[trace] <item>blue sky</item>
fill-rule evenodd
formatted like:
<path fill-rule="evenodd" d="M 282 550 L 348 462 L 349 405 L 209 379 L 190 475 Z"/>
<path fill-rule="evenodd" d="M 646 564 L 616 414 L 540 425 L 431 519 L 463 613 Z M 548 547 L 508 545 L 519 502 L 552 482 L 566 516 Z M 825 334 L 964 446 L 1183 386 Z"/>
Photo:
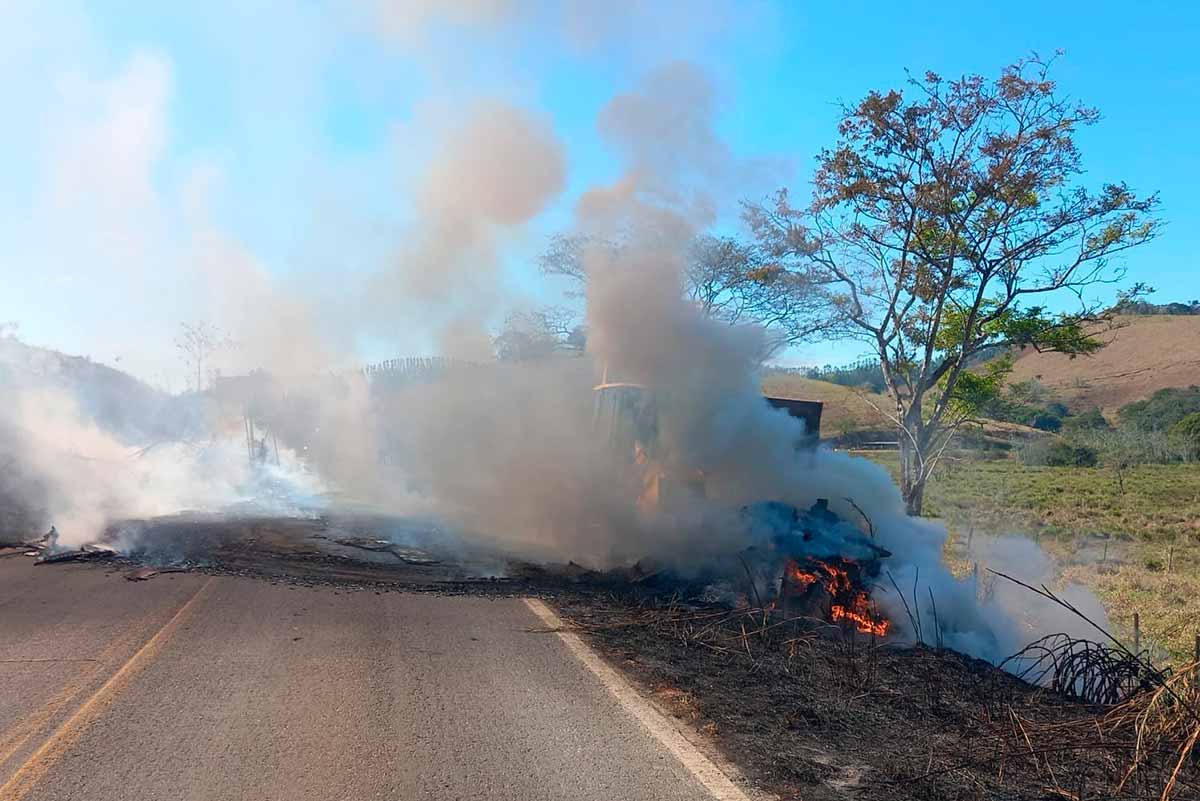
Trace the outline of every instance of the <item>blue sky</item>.
<path fill-rule="evenodd" d="M 254 265 L 246 286 L 283 282 L 318 291 L 361 280 L 388 261 L 415 221 L 412 188 L 440 135 L 438 124 L 476 97 L 499 97 L 545 117 L 566 149 L 567 186 L 533 221 L 504 237 L 500 302 L 518 305 L 543 299 L 530 266 L 546 234 L 568 224 L 573 201 L 588 187 L 613 180 L 621 167 L 596 131 L 596 116 L 609 100 L 666 60 L 685 59 L 700 63 L 719 89 L 717 128 L 737 157 L 770 159 L 775 168 L 742 190 L 751 197 L 783 184 L 803 193 L 814 154 L 833 141 L 837 102 L 903 83 L 904 70 L 993 74 L 1027 52 L 1065 50 L 1053 73 L 1063 90 L 1103 110 L 1104 122 L 1080 135 L 1089 181 L 1125 180 L 1140 191 L 1159 191 L 1169 225 L 1160 240 L 1126 257 L 1130 275 L 1158 287 L 1158 301 L 1200 298 L 1198 274 L 1200 67 L 1195 55 L 1200 13 L 1194 4 L 1141 3 L 739 3 L 606 3 L 604 14 L 562 12 L 555 4 L 472 0 L 449 3 L 88 2 L 79 4 L 14 0 L 0 10 L 0 83 L 13 113 L 0 136 L 0 237 L 8 245 L 0 267 L 0 320 L 16 320 L 27 340 L 128 365 L 147 378 L 165 377 L 172 325 L 205 314 L 194 302 L 204 291 L 175 264 L 219 259 Z M 431 348 L 420 330 L 399 323 L 350 343 L 366 357 Z M 856 346 L 819 344 L 788 353 L 791 361 L 839 361 L 857 356 Z"/>

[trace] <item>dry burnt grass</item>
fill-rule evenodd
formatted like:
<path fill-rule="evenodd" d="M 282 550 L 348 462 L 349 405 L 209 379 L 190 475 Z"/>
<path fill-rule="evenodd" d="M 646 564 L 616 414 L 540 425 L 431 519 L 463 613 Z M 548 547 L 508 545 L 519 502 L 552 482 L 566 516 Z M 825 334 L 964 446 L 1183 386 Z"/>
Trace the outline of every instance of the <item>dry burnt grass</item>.
<path fill-rule="evenodd" d="M 1179 669 L 1168 687 L 1151 687 L 1123 705 L 1087 706 L 1022 682 L 989 664 L 934 647 L 905 648 L 814 619 L 677 601 L 696 596 L 695 589 L 650 573 L 595 574 L 572 565 L 554 568 L 510 564 L 507 579 L 482 582 L 454 560 L 429 564 L 364 561 L 361 549 L 331 550 L 331 542 L 372 529 L 364 521 L 171 521 L 172 532 L 194 543 L 210 538 L 190 568 L 294 583 L 355 589 L 543 597 L 559 606 L 562 616 L 615 665 L 651 691 L 663 706 L 709 737 L 756 785 L 784 799 L 919 799 L 931 801 L 979 799 L 1200 799 L 1200 696 L 1199 665 Z M 111 558 L 102 563 L 122 570 L 155 560 Z"/>
<path fill-rule="evenodd" d="M 1160 799 L 1178 760 L 1170 746 L 1152 754 L 1145 742 L 1138 770 L 1126 776 L 1137 728 L 1116 729 L 1102 723 L 1113 710 L 1081 704 L 1025 683 L 987 663 L 946 650 L 896 647 L 849 630 L 808 619 L 786 621 L 752 610 L 707 609 L 597 594 L 559 597 L 562 617 L 609 660 L 653 694 L 662 706 L 706 735 L 757 787 L 785 799 L 920 799 L 927 801 L 982 799 Z M 1200 799 L 1200 771 L 1190 757 L 1177 773 L 1169 798 Z"/>
<path fill-rule="evenodd" d="M 1099 336 L 1109 344 L 1096 354 L 1083 358 L 1072 358 L 1064 354 L 1042 353 L 1029 349 L 1021 353 L 1015 362 L 1011 380 L 1020 381 L 1035 378 L 1073 409 L 1099 408 L 1111 412 L 1128 403 L 1148 397 L 1156 390 L 1173 387 L 1186 387 L 1200 382 L 1200 315 L 1134 315 L 1117 317 L 1118 327 Z"/>

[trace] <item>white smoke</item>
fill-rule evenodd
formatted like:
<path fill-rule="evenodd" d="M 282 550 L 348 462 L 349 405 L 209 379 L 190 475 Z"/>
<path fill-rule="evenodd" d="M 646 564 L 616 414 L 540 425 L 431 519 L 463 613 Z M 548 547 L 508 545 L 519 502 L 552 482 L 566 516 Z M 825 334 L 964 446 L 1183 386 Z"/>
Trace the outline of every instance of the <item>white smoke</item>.
<path fill-rule="evenodd" d="M 526 556 L 577 561 L 603 568 L 648 557 L 683 571 L 700 569 L 752 545 L 737 511 L 761 500 L 782 501 L 803 509 L 824 497 L 844 520 L 871 519 L 880 545 L 892 552 L 874 595 L 902 637 L 917 637 L 910 618 L 924 621 L 922 634 L 963 652 L 997 661 L 1049 626 L 1061 627 L 1064 621 L 1033 605 L 1030 597 L 1004 590 L 982 601 L 973 581 L 956 580 L 942 560 L 946 529 L 906 515 L 899 491 L 883 468 L 865 460 L 825 451 L 796 451 L 800 423 L 763 402 L 759 369 L 769 347 L 766 333 L 755 325 L 731 326 L 704 315 L 681 294 L 686 243 L 715 221 L 716 196 L 738 167 L 713 131 L 714 104 L 688 101 L 710 97 L 701 71 L 680 64 L 652 74 L 638 90 L 617 98 L 600 115 L 602 131 L 625 161 L 621 179 L 585 193 L 577 206 L 577 231 L 622 240 L 623 248 L 586 251 L 588 345 L 585 357 L 456 372 L 440 381 L 401 392 L 376 406 L 375 425 L 395 438 L 398 474 L 443 518 Z M 655 399 L 659 469 L 682 486 L 697 475 L 701 480 L 651 510 L 638 505 L 644 487 L 642 470 L 608 445 L 606 429 L 596 421 L 596 384 L 603 380 L 634 383 Z M 1000 549 L 986 564 L 1007 567 Z M 494 187 L 485 182 L 478 195 L 486 200 Z"/>
<path fill-rule="evenodd" d="M 597 132 L 621 164 L 618 176 L 581 194 L 571 223 L 576 232 L 621 241 L 625 247 L 585 252 L 588 347 L 584 357 L 527 365 L 489 365 L 385 394 L 344 369 L 362 338 L 395 342 L 401 330 L 417 329 L 445 353 L 480 361 L 488 349 L 488 332 L 512 294 L 503 279 L 503 254 L 567 187 L 568 153 L 547 117 L 508 100 L 469 96 L 429 129 L 435 142 L 411 186 L 414 218 L 388 262 L 357 273 L 326 265 L 336 290 L 318 298 L 273 273 L 216 221 L 203 169 L 167 204 L 156 190 L 155 167 L 166 142 L 172 72 L 165 56 L 141 55 L 111 81 L 87 82 L 75 95 L 100 98 L 56 145 L 51 198 L 71 201 L 41 214 L 41 219 L 92 218 L 96 199 L 120 195 L 99 224 L 78 230 L 122 233 L 115 241 L 47 235 L 63 264 L 101 298 L 86 323 L 107 334 L 117 307 L 123 345 L 137 346 L 144 306 L 159 322 L 154 346 L 164 349 L 160 297 L 187 297 L 242 343 L 227 365 L 271 368 L 276 377 L 256 399 L 268 398 L 281 446 L 277 479 L 306 496 L 328 486 L 396 513 L 428 512 L 522 556 L 610 565 L 651 557 L 684 571 L 699 569 L 750 545 L 739 509 L 769 499 L 806 508 L 822 497 L 845 519 L 871 518 L 891 578 L 873 593 L 902 635 L 912 637 L 909 612 L 938 623 L 947 646 L 994 660 L 1062 622 L 1005 589 L 982 601 L 973 581 L 958 581 L 943 564 L 944 528 L 907 517 L 898 491 L 882 467 L 838 453 L 796 451 L 800 423 L 762 401 L 759 368 L 770 347 L 764 330 L 712 320 L 682 299 L 684 258 L 694 235 L 712 229 L 762 172 L 760 164 L 739 160 L 716 132 L 721 95 L 703 70 L 680 60 L 655 69 L 598 113 Z M 238 411 L 203 409 L 156 434 L 126 431 L 92 409 L 89 390 L 38 380 L 9 381 L 0 413 L 0 447 L 9 464 L 0 491 L 20 497 L 29 519 L 56 525 L 66 543 L 86 543 L 115 521 L 192 509 L 218 509 L 262 497 L 261 469 L 249 465 Z M 660 470 L 680 487 L 674 498 L 652 509 L 640 504 L 645 478 L 596 421 L 596 383 L 635 383 L 656 400 Z M 370 4 L 388 34 L 410 41 L 433 24 L 530 27 L 538 4 L 475 0 L 455 3 Z M 642 13 L 588 15 L 588 5 L 573 2 L 548 30 L 595 33 L 609 41 L 651 28 L 667 39 L 698 19 L 704 29 L 721 17 L 689 4 L 664 4 L 663 25 L 624 29 Z M 1012 543 L 997 543 L 986 564 L 1028 568 L 1031 556 Z M 152 292 L 136 284 L 144 274 L 156 279 Z M 138 275 L 104 268 L 136 263 Z"/>
<path fill-rule="evenodd" d="M 217 511 L 253 501 L 263 512 L 294 513 L 298 505 L 315 506 L 324 488 L 290 448 L 279 450 L 278 463 L 252 464 L 243 430 L 197 397 L 170 399 L 115 371 L 93 368 L 81 360 L 67 361 L 55 354 L 25 347 L 11 338 L 0 339 L 0 388 L 6 400 L 0 408 L 0 450 L 5 462 L 0 484 L 0 539 L 32 539 L 52 526 L 58 531 L 57 547 L 70 548 L 102 540 L 111 523 L 191 511 Z"/>

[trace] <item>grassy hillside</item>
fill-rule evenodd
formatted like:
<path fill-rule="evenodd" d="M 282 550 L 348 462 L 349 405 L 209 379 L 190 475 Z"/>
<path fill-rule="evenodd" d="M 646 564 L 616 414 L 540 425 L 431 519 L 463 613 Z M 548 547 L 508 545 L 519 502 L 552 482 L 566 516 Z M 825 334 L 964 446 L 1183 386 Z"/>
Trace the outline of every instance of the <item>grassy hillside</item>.
<path fill-rule="evenodd" d="M 771 396 L 819 401 L 824 404 L 820 436 L 826 440 L 837 439 L 856 432 L 866 432 L 865 437 L 894 441 L 897 436 L 894 423 L 879 412 L 894 408 L 894 402 L 885 395 L 793 375 L 779 374 L 769 376 L 763 380 L 763 393 Z M 1046 435 L 1044 433 L 1020 424 L 986 420 L 981 430 L 987 440 L 1008 442 Z"/>
<path fill-rule="evenodd" d="M 1200 384 L 1200 315 L 1179 316 L 1155 315 L 1120 317 L 1121 327 L 1101 337 L 1110 344 L 1094 356 L 1071 359 L 1060 354 L 1041 354 L 1028 351 L 1017 357 L 1012 378 L 1013 382 L 1036 378 L 1059 399 L 1074 410 L 1097 407 L 1110 416 L 1121 406 L 1147 397 L 1159 389 Z"/>
<path fill-rule="evenodd" d="M 770 396 L 817 401 L 824 403 L 821 428 L 823 437 L 830 438 L 853 431 L 867 429 L 889 429 L 892 424 L 873 407 L 872 403 L 885 410 L 892 405 L 884 396 L 823 381 L 810 379 L 795 375 L 777 374 L 768 376 L 763 380 L 763 392 Z"/>
<path fill-rule="evenodd" d="M 1125 477 L 1123 490 L 1115 472 L 1108 468 L 1068 468 L 1026 467 L 1011 459 L 985 461 L 958 459 L 945 463 L 934 475 L 927 492 L 927 514 L 942 520 L 953 534 L 945 558 L 958 572 L 969 572 L 975 559 L 971 540 L 978 549 L 982 535 L 1011 534 L 1029 536 L 1054 556 L 1060 568 L 1060 583 L 1082 583 L 1099 595 L 1119 635 L 1130 637 L 1133 612 L 1140 613 L 1144 635 L 1158 661 L 1190 659 L 1200 619 L 1200 464 L 1142 465 L 1132 468 Z M 870 456 L 894 472 L 897 467 L 895 454 L 878 453 Z"/>

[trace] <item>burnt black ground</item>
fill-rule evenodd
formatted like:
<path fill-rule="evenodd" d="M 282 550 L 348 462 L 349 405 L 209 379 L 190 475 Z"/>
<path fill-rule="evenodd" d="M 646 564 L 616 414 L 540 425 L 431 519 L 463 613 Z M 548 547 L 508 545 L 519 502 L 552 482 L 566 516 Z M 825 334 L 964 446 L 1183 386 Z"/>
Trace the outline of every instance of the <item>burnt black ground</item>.
<path fill-rule="evenodd" d="M 254 615 L 267 614 L 251 636 L 273 640 L 292 621 L 268 611 L 296 591 L 305 592 L 304 608 L 345 609 L 348 619 L 329 611 L 322 626 L 381 627 L 398 640 L 393 648 L 436 651 L 439 667 L 422 681 L 457 681 L 452 663 L 473 653 L 472 639 L 457 643 L 459 600 L 435 595 L 467 596 L 469 626 L 499 627 L 517 637 L 513 605 L 520 596 L 545 597 L 610 662 L 668 711 L 689 724 L 741 769 L 754 786 L 785 799 L 946 799 L 1039 799 L 1079 797 L 1099 800 L 1114 780 L 1112 768 L 1086 754 L 1066 754 L 1052 775 L 1020 750 L 1011 736 L 1001 746 L 994 733 L 1010 727 L 1011 713 L 1048 725 L 1097 712 L 1027 685 L 985 663 L 933 648 L 901 648 L 828 626 L 797 622 L 774 628 L 770 638 L 748 637 L 745 646 L 714 651 L 690 636 L 705 623 L 678 622 L 692 615 L 727 615 L 729 610 L 673 605 L 671 587 L 590 574 L 568 565 L 550 571 L 506 560 L 495 554 L 427 540 L 420 563 L 336 543 L 351 537 L 373 537 L 395 522 L 357 514 L 306 518 L 182 519 L 155 521 L 159 531 L 189 547 L 83 564 L 32 566 L 31 560 L 14 555 L 0 560 L 35 599 L 40 592 L 60 607 L 58 625 L 45 628 L 52 641 L 63 632 L 116 631 L 126 610 L 104 606 L 114 594 L 141 605 L 132 614 L 135 621 L 151 618 L 156 604 L 174 604 L 172 590 L 216 575 L 235 609 L 219 611 L 237 638 Z M 15 666 L 35 697 L 50 694 L 72 663 Z M 475 677 L 511 672 L 520 662 L 498 641 Z M 187 565 L 188 573 L 160 574 L 146 582 L 126 582 L 121 577 L 143 563 Z M 22 593 L 10 584 L 0 603 L 0 625 L 10 621 Z M 208 653 L 221 653 L 223 635 L 219 625 L 198 648 Z M 340 664 L 329 653 L 314 665 L 336 683 Z M 353 634 L 341 644 L 351 650 L 376 648 Z M 399 628 L 386 622 L 387 608 L 411 620 Z M 145 701 L 169 711 L 176 701 L 161 695 Z M 38 608 L 25 608 L 28 630 L 36 633 Z M 754 631 L 758 617 L 723 624 Z M 78 788 L 94 787 L 81 764 Z M 308 683 L 283 672 L 271 681 Z M 427 645 L 412 640 L 412 626 L 423 632 Z M 261 693 L 252 680 L 237 692 Z M 265 670 L 268 663 L 254 656 L 252 670 Z M 22 719 L 23 699 L 9 722 Z M 89 613 L 72 622 L 71 608 Z M 175 725 L 160 717 L 145 725 Z M 1191 798 L 1192 784 L 1175 797 Z M 200 706 L 186 714 L 210 715 Z M 1122 797 L 1158 797 L 1147 792 Z M 410 601 L 416 591 L 428 600 Z"/>
<path fill-rule="evenodd" d="M 925 801 L 1084 799 L 1111 799 L 1124 763 L 1108 761 L 1113 752 L 1096 749 L 1052 753 L 1052 767 L 1031 756 L 1012 714 L 1032 725 L 1052 727 L 1070 721 L 1090 722 L 1105 710 L 1076 703 L 1018 680 L 989 664 L 943 649 L 898 647 L 837 627 L 805 621 L 777 626 L 767 640 L 752 633 L 762 624 L 758 614 L 728 620 L 724 652 L 699 644 L 692 635 L 709 624 L 711 610 L 671 606 L 662 600 L 594 594 L 559 598 L 560 614 L 578 627 L 594 648 L 661 699 L 668 708 L 706 734 L 758 786 L 788 800 L 827 801 L 834 799 L 918 799 Z M 1147 775 L 1144 782 L 1129 782 L 1121 798 L 1158 799 L 1163 777 Z M 1197 765 L 1191 765 L 1174 799 L 1200 799 Z M 738 643 L 743 627 L 750 635 L 745 649 Z"/>

